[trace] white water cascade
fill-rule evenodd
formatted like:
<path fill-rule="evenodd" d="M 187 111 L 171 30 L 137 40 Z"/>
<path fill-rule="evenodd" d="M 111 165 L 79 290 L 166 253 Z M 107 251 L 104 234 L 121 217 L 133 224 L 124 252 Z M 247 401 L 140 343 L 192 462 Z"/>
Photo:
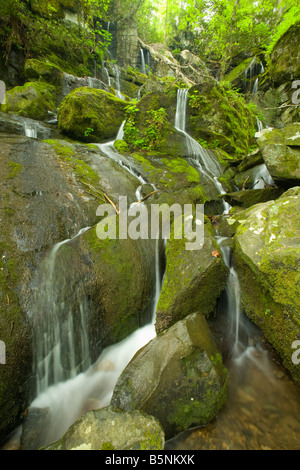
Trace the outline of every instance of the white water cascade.
<path fill-rule="evenodd" d="M 38 332 L 35 340 L 36 356 L 35 362 L 39 377 L 38 382 L 38 394 L 29 408 L 34 409 L 48 409 L 47 418 L 47 424 L 42 430 L 41 441 L 43 446 L 51 443 L 60 438 L 79 417 L 90 409 L 98 409 L 109 405 L 114 388 L 121 373 L 137 351 L 156 336 L 155 327 L 155 313 L 163 282 L 161 270 L 160 241 L 158 238 L 155 242 L 155 280 L 151 319 L 150 323 L 136 331 L 119 343 L 108 347 L 104 349 L 96 362 L 80 373 L 74 367 L 68 381 L 62 372 L 61 363 L 62 342 L 67 342 L 70 362 L 75 364 L 73 357 L 80 345 L 71 341 L 73 329 L 73 320 L 67 316 L 64 336 L 57 314 L 57 299 L 52 295 L 53 288 L 55 265 L 60 248 L 71 240 L 66 240 L 56 245 L 45 262 L 48 268 L 42 295 L 32 315 L 39 315 L 39 308 L 43 307 L 43 312 L 47 318 L 45 328 Z M 141 183 L 145 182 L 140 175 L 136 174 L 129 166 L 119 162 L 120 156 L 113 147 L 113 142 L 105 144 L 99 144 L 99 148 L 111 158 L 117 161 L 128 171 L 136 176 Z M 86 313 L 84 304 L 81 313 L 82 336 L 81 340 L 82 348 L 86 353 L 88 360 L 88 339 L 85 326 Z M 52 346 L 40 351 L 40 345 L 47 344 L 50 340 Z M 124 122 L 118 133 L 117 138 L 122 138 Z M 67 305 L 61 306 L 68 311 Z M 79 234 L 88 229 L 83 229 Z"/>
<path fill-rule="evenodd" d="M 62 246 L 71 241 L 70 238 L 55 245 L 51 251 L 46 257 L 41 265 L 40 274 L 35 291 L 35 297 L 31 314 L 33 324 L 34 368 L 36 376 L 36 391 L 37 395 L 43 392 L 50 386 L 77 375 L 80 370 L 80 365 L 86 368 L 91 365 L 89 354 L 89 343 L 86 328 L 88 309 L 83 283 L 77 283 L 72 290 L 71 295 L 66 299 L 65 294 L 65 286 L 63 281 L 64 267 L 57 263 L 57 259 Z M 77 335 L 75 333 L 73 312 L 67 301 L 72 298 L 78 301 L 78 320 L 80 324 Z M 81 230 L 73 239 L 79 236 L 86 231 L 89 227 Z M 62 367 L 67 362 L 67 368 Z"/>
<path fill-rule="evenodd" d="M 226 309 L 228 313 L 230 321 L 231 329 L 231 333 L 234 338 L 234 343 L 232 347 L 231 353 L 233 357 L 238 357 L 241 352 L 243 348 L 240 339 L 241 320 L 240 297 L 240 288 L 238 276 L 236 271 L 232 263 L 231 256 L 231 250 L 230 246 L 226 245 L 227 238 L 225 237 L 216 236 L 215 238 L 219 245 L 222 253 L 224 262 L 229 270 L 229 274 L 225 291 L 227 304 Z"/>
<path fill-rule="evenodd" d="M 262 189 L 265 187 L 265 183 L 272 186 L 274 185 L 274 182 L 265 164 L 263 163 L 259 165 L 257 165 L 255 174 L 253 176 L 253 180 L 255 185 L 254 188 L 257 189 Z"/>
<path fill-rule="evenodd" d="M 178 89 L 177 96 L 177 103 L 175 119 L 175 128 L 183 134 L 185 135 L 188 155 L 193 164 L 199 171 L 202 174 L 212 183 L 217 190 L 218 194 L 225 194 L 225 191 L 219 179 L 222 169 L 213 152 L 204 148 L 186 132 L 186 111 L 188 95 L 188 89 Z M 230 205 L 224 201 L 223 204 L 223 208 L 224 212 L 228 212 L 230 209 Z"/>
<path fill-rule="evenodd" d="M 30 122 L 25 121 L 24 124 L 24 130 L 25 136 L 32 138 L 37 139 L 37 125 L 33 122 L 28 123 Z"/>
<path fill-rule="evenodd" d="M 144 74 L 146 74 L 146 65 L 145 60 L 144 51 L 141 47 L 140 51 L 141 59 L 141 72 Z"/>
<path fill-rule="evenodd" d="M 115 140 L 108 142 L 104 144 L 96 144 L 101 151 L 103 153 L 121 166 L 132 175 L 137 178 L 142 185 L 148 183 L 143 177 L 140 173 L 138 173 L 136 169 L 118 152 L 114 146 L 114 142 L 117 140 L 122 140 L 124 135 L 124 130 L 125 120 L 121 126 L 118 132 Z M 136 194 L 137 200 L 140 200 L 139 187 Z"/>
<path fill-rule="evenodd" d="M 124 95 L 121 93 L 120 78 L 120 73 L 119 68 L 117 64 L 112 63 L 111 65 L 113 69 L 115 76 L 115 83 L 116 93 L 117 97 L 123 100 L 125 99 Z"/>

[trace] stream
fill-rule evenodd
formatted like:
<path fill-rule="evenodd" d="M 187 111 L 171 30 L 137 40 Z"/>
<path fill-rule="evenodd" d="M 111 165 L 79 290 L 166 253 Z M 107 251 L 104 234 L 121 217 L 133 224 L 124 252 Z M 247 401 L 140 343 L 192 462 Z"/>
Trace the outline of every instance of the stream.
<path fill-rule="evenodd" d="M 274 351 L 265 341 L 260 332 L 245 316 L 240 308 L 239 284 L 232 260 L 232 254 L 226 240 L 216 232 L 216 239 L 221 249 L 224 261 L 230 272 L 226 289 L 220 299 L 216 321 L 228 328 L 228 335 L 233 339 L 230 353 L 225 362 L 228 372 L 228 400 L 216 419 L 205 427 L 192 429 L 166 442 L 166 450 L 191 450 L 300 449 L 300 400 L 299 387 L 291 380 Z M 116 383 L 122 371 L 137 351 L 155 337 L 155 312 L 163 282 L 163 276 L 159 255 L 159 243 L 156 241 L 155 258 L 155 290 L 151 323 L 141 328 L 119 343 L 106 348 L 93 365 L 88 362 L 84 322 L 84 304 L 81 309 L 82 335 L 81 342 L 82 360 L 86 362 L 85 371 L 80 373 L 74 367 L 70 378 L 63 377 L 60 367 L 60 330 L 56 322 L 55 309 L 50 309 L 50 304 L 54 302 L 51 273 L 61 246 L 71 240 L 66 240 L 54 246 L 44 264 L 47 268 L 48 277 L 45 281 L 47 286 L 47 298 L 39 298 L 46 308 L 52 312 L 44 331 L 38 333 L 46 339 L 47 351 L 40 351 L 36 345 L 36 357 L 37 369 L 41 371 L 38 378 L 37 395 L 30 408 L 50 409 L 49 416 L 42 437 L 43 445 L 49 444 L 62 436 L 73 423 L 87 410 L 108 406 Z M 193 164 L 214 186 L 218 194 L 225 192 L 218 178 L 221 174 L 221 169 L 213 154 L 205 149 L 185 132 L 185 121 L 187 98 L 187 90 L 179 90 L 177 104 L 175 127 L 186 136 L 189 159 Z M 136 177 L 141 184 L 147 183 L 115 149 L 112 142 L 104 144 L 98 144 L 99 150 L 114 160 Z M 17 448 L 20 435 L 20 428 L 2 449 Z M 72 338 L 72 319 L 68 318 L 68 332 L 69 350 L 73 352 L 76 346 Z M 36 138 L 35 131 L 29 128 L 25 135 Z M 124 122 L 116 138 L 122 139 Z M 230 206 L 224 202 L 224 214 L 230 210 Z M 140 197 L 138 190 L 135 198 Z M 54 343 L 49 342 L 54 338 Z"/>

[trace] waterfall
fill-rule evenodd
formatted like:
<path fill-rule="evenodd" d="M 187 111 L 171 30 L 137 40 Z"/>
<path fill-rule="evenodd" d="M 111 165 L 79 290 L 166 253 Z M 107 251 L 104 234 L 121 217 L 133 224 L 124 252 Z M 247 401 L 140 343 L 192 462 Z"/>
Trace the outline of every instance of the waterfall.
<path fill-rule="evenodd" d="M 30 122 L 25 121 L 24 124 L 24 130 L 25 136 L 32 138 L 37 139 L 37 124 L 33 122 L 28 123 Z"/>
<path fill-rule="evenodd" d="M 258 77 L 257 77 L 254 83 L 253 90 L 252 89 L 252 94 L 255 95 L 257 93 L 258 89 Z"/>
<path fill-rule="evenodd" d="M 117 64 L 111 63 L 115 76 L 115 83 L 116 93 L 117 97 L 123 100 L 125 99 L 124 95 L 121 93 L 120 78 L 120 73 L 119 68 Z"/>
<path fill-rule="evenodd" d="M 188 94 L 188 89 L 178 89 L 177 96 L 177 102 L 175 118 L 175 128 L 180 132 L 185 135 L 187 149 L 187 153 L 193 164 L 198 170 L 202 174 L 213 184 L 219 194 L 224 194 L 225 191 L 218 178 L 221 175 L 222 169 L 213 152 L 204 148 L 186 132 L 186 113 Z M 228 211 L 231 207 L 225 202 L 223 202 L 224 211 Z"/>
<path fill-rule="evenodd" d="M 104 144 L 95 144 L 104 154 L 113 160 L 121 166 L 127 171 L 139 180 L 141 184 L 146 184 L 147 182 L 139 172 L 127 161 L 125 157 L 124 157 L 118 152 L 114 146 L 114 142 L 117 140 L 123 140 L 125 120 L 121 126 L 118 132 L 115 140 L 108 142 Z"/>
<path fill-rule="evenodd" d="M 219 245 L 222 253 L 224 262 L 229 270 L 229 274 L 228 278 L 225 292 L 227 300 L 227 312 L 230 317 L 231 331 L 234 337 L 234 342 L 233 347 L 231 352 L 233 356 L 238 356 L 241 350 L 240 333 L 241 321 L 240 298 L 240 288 L 238 276 L 236 271 L 232 263 L 231 256 L 231 248 L 222 243 L 227 241 L 228 239 L 225 237 L 216 236 L 215 238 Z"/>
<path fill-rule="evenodd" d="M 141 59 L 141 72 L 144 74 L 146 74 L 146 66 L 144 52 L 143 48 L 140 49 Z"/>
<path fill-rule="evenodd" d="M 86 328 L 88 313 L 88 305 L 84 290 L 83 282 L 77 284 L 67 296 L 68 287 L 65 283 L 65 270 L 69 268 L 61 265 L 58 260 L 61 247 L 72 240 L 68 239 L 55 245 L 40 267 L 39 276 L 36 282 L 33 306 L 30 314 L 32 319 L 33 329 L 34 359 L 34 371 L 36 375 L 36 389 L 37 395 L 43 392 L 51 385 L 75 376 L 84 368 L 90 366 L 89 343 Z M 74 318 L 80 326 L 75 332 Z M 86 228 L 81 230 L 75 238 L 88 229 Z M 74 312 L 72 308 L 73 304 L 78 310 Z"/>
<path fill-rule="evenodd" d="M 63 264 L 59 262 L 59 254 L 62 246 L 68 244 L 70 240 L 63 241 L 55 246 L 43 263 L 41 281 L 36 287 L 37 301 L 31 313 L 34 323 L 34 365 L 38 377 L 37 396 L 31 404 L 30 409 L 47 409 L 46 423 L 40 430 L 41 447 L 60 438 L 79 417 L 90 409 L 98 409 L 109 405 L 114 388 L 120 375 L 136 352 L 156 336 L 155 327 L 155 313 L 163 282 L 163 276 L 161 270 L 160 240 L 156 238 L 154 249 L 154 267 L 155 277 L 151 317 L 151 322 L 139 329 L 122 341 L 104 349 L 95 363 L 91 364 L 89 356 L 89 340 L 86 329 L 88 313 L 87 305 L 84 301 L 84 285 L 79 286 L 79 298 L 77 294 L 77 286 L 65 286 L 72 297 L 74 293 L 78 297 L 79 311 L 79 317 L 73 321 L 68 303 L 70 296 L 56 294 L 62 292 L 61 286 L 65 285 Z M 120 157 L 111 143 L 98 145 L 102 152 L 117 161 Z M 74 333 L 74 328 L 75 320 L 80 332 L 80 340 Z M 133 169 L 128 165 L 119 162 L 129 173 L 134 174 Z M 118 140 L 123 137 L 124 122 L 117 135 Z M 68 374 L 62 367 L 65 357 L 68 361 Z M 140 175 L 135 175 L 142 184 L 146 182 Z M 77 365 L 79 353 L 81 364 Z M 78 235 L 88 229 L 83 229 Z M 84 367 L 79 366 L 84 362 Z"/>
<path fill-rule="evenodd" d="M 261 164 L 256 167 L 256 171 L 254 175 L 253 176 L 253 180 L 255 184 L 254 188 L 257 189 L 262 189 L 265 187 L 265 183 L 268 185 L 274 186 L 274 182 L 265 164 Z"/>

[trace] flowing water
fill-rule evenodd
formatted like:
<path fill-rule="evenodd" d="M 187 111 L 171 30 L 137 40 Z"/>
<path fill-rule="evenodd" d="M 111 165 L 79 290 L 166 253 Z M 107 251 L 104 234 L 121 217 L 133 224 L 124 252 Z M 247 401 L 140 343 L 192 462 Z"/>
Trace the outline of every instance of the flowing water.
<path fill-rule="evenodd" d="M 175 118 L 175 128 L 185 136 L 186 140 L 187 154 L 191 163 L 199 172 L 203 176 L 208 180 L 215 189 L 217 195 L 226 193 L 219 179 L 222 173 L 222 168 L 213 152 L 204 148 L 193 138 L 186 132 L 186 114 L 188 95 L 188 89 L 178 89 L 177 96 L 177 104 Z M 223 200 L 223 211 L 227 213 L 230 209 L 230 205 Z"/>
<path fill-rule="evenodd" d="M 144 74 L 146 74 L 146 65 L 145 60 L 144 51 L 141 47 L 140 51 L 141 59 L 141 72 Z"/>
<path fill-rule="evenodd" d="M 222 301 L 219 305 L 218 319 L 228 326 L 228 336 L 233 340 L 230 352 L 225 364 L 228 369 L 228 398 L 224 408 L 213 422 L 204 427 L 191 430 L 166 443 L 166 449 L 186 450 L 211 449 L 300 449 L 300 408 L 299 387 L 292 382 L 272 349 L 265 341 L 260 332 L 245 316 L 240 308 L 240 294 L 238 277 L 232 263 L 232 254 L 225 238 L 219 237 L 217 232 L 216 237 L 225 263 L 229 269 L 229 277 Z M 75 293 L 79 298 L 79 321 L 82 327 L 82 337 L 75 345 L 73 331 L 73 320 L 69 315 L 64 299 L 58 297 L 55 275 L 60 248 L 71 240 L 65 240 L 55 246 L 42 265 L 41 285 L 37 286 L 37 300 L 32 314 L 36 316 L 38 331 L 34 332 L 35 350 L 35 368 L 37 372 L 37 395 L 30 408 L 47 409 L 47 425 L 42 428 L 41 445 L 51 443 L 65 433 L 72 423 L 88 410 L 109 405 L 114 387 L 121 373 L 136 352 L 155 336 L 155 312 L 163 281 L 159 252 L 159 240 L 156 241 L 155 256 L 155 291 L 151 323 L 133 333 L 126 339 L 105 349 L 94 364 L 90 364 L 88 349 L 88 337 L 85 329 L 86 305 L 84 301 L 84 289 L 79 288 Z M 187 136 L 187 145 L 193 144 L 192 159 L 199 162 L 199 169 L 213 175 L 212 179 L 218 189 L 220 170 L 211 153 L 195 144 L 185 131 L 186 92 L 179 92 L 175 126 Z M 147 183 L 114 148 L 113 142 L 98 145 L 102 152 L 119 163 L 138 179 L 142 184 Z M 60 365 L 63 337 L 68 353 L 70 374 L 66 377 Z M 123 139 L 123 123 L 116 139 Z M 43 312 L 46 319 L 41 324 L 38 320 Z M 65 319 L 65 325 L 59 324 L 62 312 Z M 80 359 L 75 358 L 75 349 L 80 351 Z M 78 363 L 82 366 L 83 372 L 78 367 Z"/>
<path fill-rule="evenodd" d="M 30 122 L 25 121 L 24 124 L 24 132 L 25 136 L 32 138 L 37 139 L 38 135 L 37 134 L 37 125 L 33 122 L 28 123 Z"/>
<path fill-rule="evenodd" d="M 64 280 L 64 269 L 59 260 L 60 248 L 72 241 L 68 239 L 56 244 L 43 262 L 37 279 L 35 300 L 31 314 L 33 326 L 34 371 L 36 376 L 36 397 L 31 404 L 30 410 L 47 410 L 46 423 L 41 430 L 39 446 L 47 445 L 61 437 L 76 420 L 87 410 L 108 406 L 116 383 L 121 373 L 136 352 L 155 336 L 155 314 L 163 280 L 161 269 L 160 242 L 158 238 L 155 243 L 155 291 L 152 306 L 151 322 L 117 344 L 105 348 L 95 363 L 91 364 L 89 353 L 89 340 L 86 328 L 89 312 L 83 282 L 77 282 L 69 291 L 74 305 L 74 295 L 78 310 L 77 315 L 69 307 L 69 298 Z M 121 155 L 114 149 L 113 142 L 99 145 L 99 149 L 109 157 L 115 160 L 143 184 L 147 182 L 125 161 L 120 161 Z M 117 135 L 117 139 L 122 139 L 124 122 Z M 74 323 L 81 326 L 75 335 Z M 87 231 L 88 227 L 81 230 L 76 237 Z M 136 196 L 138 201 L 140 196 L 138 187 Z M 66 368 L 61 365 L 68 361 Z"/>
<path fill-rule="evenodd" d="M 292 381 L 277 355 L 270 345 L 266 342 L 258 328 L 241 312 L 239 280 L 232 261 L 232 251 L 228 243 L 229 239 L 224 237 L 220 237 L 216 231 L 216 239 L 220 247 L 224 262 L 229 270 L 229 274 L 226 288 L 219 302 L 217 320 L 222 327 L 222 335 L 227 328 L 226 334 L 230 342 L 230 349 L 225 364 L 228 370 L 228 397 L 224 407 L 214 421 L 203 427 L 188 431 L 167 442 L 166 449 L 173 450 L 300 450 L 300 399 L 299 386 Z M 263 164 L 258 170 L 256 177 L 263 176 L 267 178 Z"/>

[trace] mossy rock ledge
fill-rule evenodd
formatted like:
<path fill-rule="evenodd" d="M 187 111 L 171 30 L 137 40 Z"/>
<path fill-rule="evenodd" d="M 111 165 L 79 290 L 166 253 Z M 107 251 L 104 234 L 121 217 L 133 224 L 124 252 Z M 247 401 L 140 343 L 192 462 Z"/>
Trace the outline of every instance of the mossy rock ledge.
<path fill-rule="evenodd" d="M 102 90 L 85 87 L 81 87 L 71 92 L 62 102 L 59 108 L 58 117 L 58 126 L 61 133 L 77 140 L 88 142 L 102 142 L 109 139 L 114 139 L 117 135 L 119 129 L 125 117 L 125 111 L 126 103 L 112 94 Z"/>
<path fill-rule="evenodd" d="M 205 425 L 215 417 L 225 403 L 227 392 L 227 371 L 223 364 L 221 355 L 215 345 L 203 314 L 193 313 L 185 319 L 176 323 L 165 332 L 152 340 L 136 354 L 119 378 L 112 397 L 111 405 L 120 409 L 128 411 L 138 409 L 157 418 L 163 427 L 168 439 L 193 426 Z"/>
<path fill-rule="evenodd" d="M 251 320 L 258 325 L 267 339 L 278 352 L 285 366 L 290 372 L 295 381 L 300 383 L 300 367 L 292 362 L 293 351 L 292 346 L 293 342 L 300 339 L 300 264 L 299 260 L 300 238 L 299 224 L 300 212 L 300 187 L 290 189 L 275 201 L 258 204 L 242 213 L 234 238 L 235 246 L 234 251 L 237 271 L 239 276 L 241 291 L 242 307 Z"/>

